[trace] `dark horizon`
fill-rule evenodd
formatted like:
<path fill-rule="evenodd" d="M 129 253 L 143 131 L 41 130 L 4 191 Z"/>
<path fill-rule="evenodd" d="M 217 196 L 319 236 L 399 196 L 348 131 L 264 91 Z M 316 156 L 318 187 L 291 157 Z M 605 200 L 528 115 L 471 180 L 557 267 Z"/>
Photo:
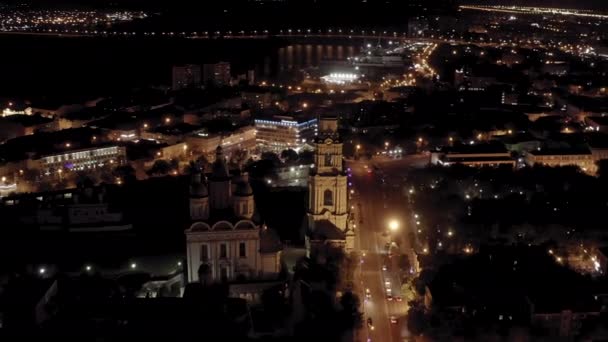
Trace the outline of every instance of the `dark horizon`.
<path fill-rule="evenodd" d="M 231 6 L 236 4 L 255 3 L 259 3 L 258 1 L 246 0 L 232 0 L 222 1 L 216 4 L 206 3 L 208 2 L 194 4 L 190 1 L 184 0 L 171 1 L 165 0 L 30 0 L 28 1 L 6 0 L 0 3 L 11 4 L 30 4 L 36 6 L 81 6 L 99 8 L 118 8 L 122 7 L 147 9 L 154 10 L 188 8 L 198 8 L 204 6 L 222 7 Z M 568 8 L 593 9 L 608 10 L 608 2 L 601 0 L 458 0 L 458 4 L 514 5 L 529 6 L 538 6 Z M 311 4 L 332 5 L 350 5 L 363 2 L 358 0 L 343 0 L 339 1 L 317 0 L 285 0 L 281 1 L 267 1 L 264 5 L 307 5 Z M 385 1 L 367 0 L 366 4 L 379 4 L 386 5 L 392 3 L 389 1 Z M 406 5 L 417 1 L 408 0 L 410 1 L 396 1 L 392 4 Z M 448 2 L 445 0 L 435 0 L 435 2 Z M 424 1 L 425 6 L 432 1 Z"/>

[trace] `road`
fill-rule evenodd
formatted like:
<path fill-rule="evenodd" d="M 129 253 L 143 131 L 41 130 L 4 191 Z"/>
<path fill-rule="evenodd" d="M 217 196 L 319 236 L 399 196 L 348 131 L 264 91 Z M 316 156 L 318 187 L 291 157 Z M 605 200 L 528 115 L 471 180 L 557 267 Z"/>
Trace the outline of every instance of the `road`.
<path fill-rule="evenodd" d="M 365 289 L 369 289 L 371 297 L 366 299 L 363 305 L 364 321 L 372 318 L 373 330 L 366 323 L 359 333 L 360 341 L 405 341 L 409 335 L 407 331 L 406 316 L 408 308 L 405 300 L 397 302 L 396 297 L 404 297 L 401 293 L 401 276 L 397 261 L 400 255 L 409 249 L 409 241 L 405 241 L 398 247 L 394 246 L 391 250 L 393 256 L 389 258 L 386 247 L 392 238 L 388 228 L 389 221 L 394 219 L 401 223 L 395 234 L 407 236 L 406 218 L 399 204 L 403 204 L 398 191 L 388 184 L 382 185 L 380 171 L 373 170 L 373 165 L 378 166 L 386 176 L 385 179 L 396 178 L 404 174 L 407 168 L 422 166 L 427 163 L 429 157 L 416 155 L 397 160 L 383 159 L 368 161 L 351 161 L 346 164 L 350 169 L 353 194 L 351 204 L 355 214 L 358 236 L 358 248 L 362 257 L 360 280 L 362 291 L 361 298 L 365 298 Z M 386 297 L 389 294 L 388 287 L 394 299 L 390 302 Z M 396 318 L 396 323 L 391 322 L 391 317 Z"/>

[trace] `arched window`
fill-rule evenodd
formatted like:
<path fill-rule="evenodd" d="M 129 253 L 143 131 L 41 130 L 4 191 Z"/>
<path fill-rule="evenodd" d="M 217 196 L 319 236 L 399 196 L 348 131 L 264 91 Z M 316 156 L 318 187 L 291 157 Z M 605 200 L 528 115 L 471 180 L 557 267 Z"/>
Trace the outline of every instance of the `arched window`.
<path fill-rule="evenodd" d="M 333 192 L 330 190 L 328 189 L 324 191 L 324 206 L 333 206 Z"/>
<path fill-rule="evenodd" d="M 330 153 L 326 153 L 325 158 L 325 166 L 331 166 L 332 164 L 332 155 Z"/>

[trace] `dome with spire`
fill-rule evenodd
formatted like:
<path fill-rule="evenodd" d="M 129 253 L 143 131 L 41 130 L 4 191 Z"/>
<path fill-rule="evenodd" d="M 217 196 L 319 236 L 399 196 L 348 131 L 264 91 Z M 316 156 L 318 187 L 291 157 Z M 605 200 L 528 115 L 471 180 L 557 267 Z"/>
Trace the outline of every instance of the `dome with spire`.
<path fill-rule="evenodd" d="M 225 160 L 223 150 L 221 146 L 218 146 L 216 150 L 216 159 L 212 165 L 212 169 L 211 178 L 213 180 L 224 180 L 230 178 L 227 166 Z"/>
<path fill-rule="evenodd" d="M 199 171 L 192 174 L 192 178 L 190 186 L 190 197 L 201 198 L 209 196 L 207 185 L 204 179 L 204 177 L 200 171 Z"/>

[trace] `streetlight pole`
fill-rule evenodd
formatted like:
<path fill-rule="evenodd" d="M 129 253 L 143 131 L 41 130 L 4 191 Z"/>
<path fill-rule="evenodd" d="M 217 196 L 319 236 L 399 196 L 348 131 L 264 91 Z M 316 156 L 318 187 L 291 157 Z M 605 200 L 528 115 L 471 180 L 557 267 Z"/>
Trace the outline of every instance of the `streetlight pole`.
<path fill-rule="evenodd" d="M 389 236 L 390 242 L 391 248 L 392 246 L 393 238 L 393 234 L 397 232 L 399 228 L 400 224 L 399 223 L 396 219 L 391 219 L 393 220 L 389 221 L 388 227 L 390 232 Z"/>

